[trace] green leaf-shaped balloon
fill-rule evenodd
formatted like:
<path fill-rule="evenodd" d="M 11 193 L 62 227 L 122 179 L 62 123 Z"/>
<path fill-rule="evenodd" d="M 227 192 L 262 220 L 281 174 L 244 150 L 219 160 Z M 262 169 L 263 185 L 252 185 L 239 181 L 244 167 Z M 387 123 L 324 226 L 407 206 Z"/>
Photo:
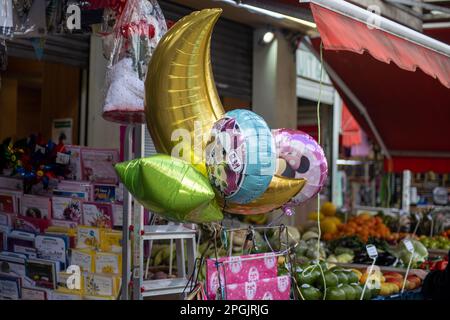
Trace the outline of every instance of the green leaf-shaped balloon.
<path fill-rule="evenodd" d="M 181 222 L 203 223 L 222 220 L 223 215 L 215 200 L 215 194 L 208 180 L 190 164 L 182 160 L 165 155 L 159 154 L 147 158 L 143 158 L 116 164 L 115 168 L 120 178 L 124 185 L 137 200 L 146 208 L 170 220 Z"/>

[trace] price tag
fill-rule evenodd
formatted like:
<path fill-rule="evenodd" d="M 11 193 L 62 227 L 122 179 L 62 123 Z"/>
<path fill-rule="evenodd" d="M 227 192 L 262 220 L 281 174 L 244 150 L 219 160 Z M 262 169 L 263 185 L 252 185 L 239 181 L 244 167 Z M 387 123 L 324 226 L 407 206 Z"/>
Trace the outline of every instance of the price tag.
<path fill-rule="evenodd" d="M 433 221 L 433 215 L 430 213 L 428 214 L 427 215 L 428 220 Z"/>
<path fill-rule="evenodd" d="M 56 159 L 56 163 L 65 165 L 69 164 L 70 160 L 70 155 L 68 154 L 58 152 L 57 155 Z"/>
<path fill-rule="evenodd" d="M 417 213 L 413 214 L 415 215 L 415 219 L 418 221 L 420 221 L 422 218 L 421 214 Z"/>
<path fill-rule="evenodd" d="M 409 239 L 405 239 L 404 238 L 403 243 L 408 251 L 412 253 L 413 253 L 415 249 L 414 248 L 413 244 L 412 243 Z"/>
<path fill-rule="evenodd" d="M 368 254 L 371 259 L 376 259 L 378 256 L 377 248 L 373 245 L 370 244 L 366 246 L 366 250 Z"/>

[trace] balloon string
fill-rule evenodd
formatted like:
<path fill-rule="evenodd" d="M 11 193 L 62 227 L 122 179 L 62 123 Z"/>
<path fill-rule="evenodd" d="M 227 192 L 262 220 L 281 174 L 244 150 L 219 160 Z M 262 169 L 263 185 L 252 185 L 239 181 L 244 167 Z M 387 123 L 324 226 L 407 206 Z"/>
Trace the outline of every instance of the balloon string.
<path fill-rule="evenodd" d="M 321 99 L 323 83 L 323 43 L 321 40 L 320 47 L 320 70 L 319 89 L 319 93 L 317 102 L 317 106 L 316 111 L 317 109 L 316 117 L 317 115 L 318 137 L 318 144 L 321 145 L 321 126 L 320 111 Z M 322 234 L 320 216 L 320 192 L 317 195 L 317 221 L 318 229 L 317 252 L 317 266 L 319 266 L 324 285 L 324 291 L 323 300 L 326 300 L 327 287 L 326 283 L 323 269 L 319 262 L 320 260 L 321 236 Z"/>

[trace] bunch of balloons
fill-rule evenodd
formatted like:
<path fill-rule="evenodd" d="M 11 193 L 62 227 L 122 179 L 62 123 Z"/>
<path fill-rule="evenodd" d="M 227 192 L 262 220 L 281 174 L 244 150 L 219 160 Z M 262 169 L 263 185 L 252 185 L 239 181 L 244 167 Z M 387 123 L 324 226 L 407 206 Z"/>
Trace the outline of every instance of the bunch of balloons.
<path fill-rule="evenodd" d="M 322 149 L 315 140 L 304 132 L 288 129 L 270 130 L 263 118 L 248 110 L 235 110 L 225 113 L 215 87 L 210 60 L 210 45 L 212 32 L 222 10 L 218 9 L 208 9 L 192 13 L 177 22 L 160 41 L 150 62 L 146 82 L 146 113 L 148 129 L 158 152 L 165 154 L 118 164 L 116 170 L 125 186 L 145 207 L 171 220 L 196 223 L 222 220 L 222 211 L 234 214 L 262 214 L 282 207 L 287 214 L 293 213 L 292 207 L 314 197 L 321 189 L 327 177 L 327 163 Z"/>

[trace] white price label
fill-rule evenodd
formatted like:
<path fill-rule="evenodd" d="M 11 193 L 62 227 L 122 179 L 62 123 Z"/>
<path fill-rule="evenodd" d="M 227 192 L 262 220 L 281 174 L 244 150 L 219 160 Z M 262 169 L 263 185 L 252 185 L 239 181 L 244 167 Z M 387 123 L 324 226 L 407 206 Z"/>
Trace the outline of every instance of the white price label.
<path fill-rule="evenodd" d="M 415 219 L 418 221 L 420 221 L 422 217 L 419 213 L 415 213 Z"/>
<path fill-rule="evenodd" d="M 405 239 L 404 238 L 403 243 L 408 251 L 412 253 L 413 253 L 415 249 L 414 248 L 413 244 L 412 243 L 409 239 Z"/>
<path fill-rule="evenodd" d="M 431 221 L 433 221 L 433 216 L 430 212 L 427 216 L 427 218 Z"/>
<path fill-rule="evenodd" d="M 68 154 L 58 152 L 57 155 L 56 159 L 56 163 L 65 165 L 69 164 L 70 160 L 70 155 Z"/>
<path fill-rule="evenodd" d="M 371 244 L 366 246 L 366 250 L 370 258 L 375 259 L 379 256 L 378 255 L 377 249 L 373 244 L 372 246 Z"/>

